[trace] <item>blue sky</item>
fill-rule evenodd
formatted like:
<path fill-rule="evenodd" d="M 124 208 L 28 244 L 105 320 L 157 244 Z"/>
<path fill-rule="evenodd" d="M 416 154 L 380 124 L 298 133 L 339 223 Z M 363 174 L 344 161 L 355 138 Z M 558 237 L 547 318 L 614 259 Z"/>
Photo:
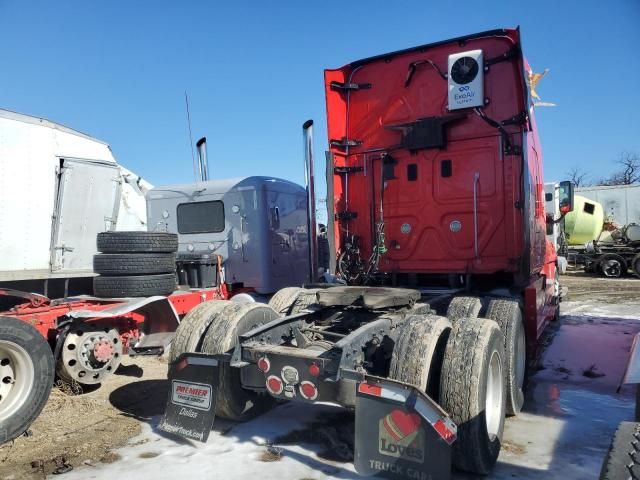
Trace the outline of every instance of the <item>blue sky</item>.
<path fill-rule="evenodd" d="M 193 173 L 185 115 L 184 90 L 189 92 L 194 139 L 207 135 L 212 178 L 260 174 L 272 175 L 303 182 L 301 124 L 310 117 L 316 121 L 316 155 L 322 160 L 326 142 L 322 68 L 336 67 L 364 57 L 492 28 L 522 26 L 524 51 L 535 70 L 552 69 L 538 89 L 543 100 L 558 103 L 558 107 L 537 110 L 538 122 L 544 151 L 546 180 L 561 179 L 570 166 L 581 166 L 600 178 L 614 169 L 613 161 L 621 150 L 640 152 L 640 4 L 639 0 L 503 2 L 352 1 L 330 2 L 257 2 L 81 0 L 37 1 L 0 0 L 1 43 L 0 108 L 42 116 L 108 141 L 119 161 L 155 184 L 192 181 Z"/>

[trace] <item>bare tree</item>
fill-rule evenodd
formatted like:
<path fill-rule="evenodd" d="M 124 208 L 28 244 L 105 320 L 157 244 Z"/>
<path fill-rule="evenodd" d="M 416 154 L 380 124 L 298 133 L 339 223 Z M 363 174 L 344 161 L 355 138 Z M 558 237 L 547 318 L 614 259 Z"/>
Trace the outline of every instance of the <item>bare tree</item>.
<path fill-rule="evenodd" d="M 568 170 L 565 174 L 568 178 L 576 187 L 585 186 L 589 186 L 588 177 L 588 173 L 579 168 L 574 166 Z"/>
<path fill-rule="evenodd" d="M 605 178 L 598 182 L 601 185 L 628 185 L 640 182 L 640 156 L 634 152 L 622 152 L 619 155 L 615 163 L 621 167 L 620 171 L 614 172 L 610 177 Z"/>

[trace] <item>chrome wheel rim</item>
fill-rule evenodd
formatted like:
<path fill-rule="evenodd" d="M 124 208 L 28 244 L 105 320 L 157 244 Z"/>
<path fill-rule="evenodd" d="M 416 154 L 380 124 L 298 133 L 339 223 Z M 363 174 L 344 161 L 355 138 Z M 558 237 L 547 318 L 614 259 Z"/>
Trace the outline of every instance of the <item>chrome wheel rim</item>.
<path fill-rule="evenodd" d="M 15 343 L 4 340 L 0 340 L 0 421 L 3 421 L 16 413 L 24 404 L 29 397 L 32 390 L 35 376 L 34 364 L 31 358 L 25 349 Z"/>
<path fill-rule="evenodd" d="M 501 420 L 504 415 L 502 401 L 503 379 L 501 360 L 498 352 L 494 351 L 491 356 L 487 375 L 485 405 L 485 416 L 486 426 L 489 437 L 493 440 L 498 434 Z"/>

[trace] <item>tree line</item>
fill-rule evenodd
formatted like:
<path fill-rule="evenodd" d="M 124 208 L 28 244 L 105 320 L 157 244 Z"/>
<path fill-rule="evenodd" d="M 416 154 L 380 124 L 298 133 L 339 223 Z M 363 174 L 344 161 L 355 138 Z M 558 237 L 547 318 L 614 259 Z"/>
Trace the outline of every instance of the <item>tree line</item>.
<path fill-rule="evenodd" d="M 614 163 L 618 168 L 611 175 L 597 179 L 590 177 L 589 173 L 581 167 L 575 166 L 571 167 L 566 173 L 567 179 L 571 181 L 576 187 L 597 186 L 628 185 L 640 182 L 640 156 L 635 152 L 625 152 L 620 153 Z"/>

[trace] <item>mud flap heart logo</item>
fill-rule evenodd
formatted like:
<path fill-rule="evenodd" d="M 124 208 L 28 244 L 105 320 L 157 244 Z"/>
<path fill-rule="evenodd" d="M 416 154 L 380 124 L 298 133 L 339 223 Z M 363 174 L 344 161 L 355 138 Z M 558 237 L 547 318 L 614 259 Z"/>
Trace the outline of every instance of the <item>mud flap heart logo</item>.
<path fill-rule="evenodd" d="M 415 413 L 409 413 L 397 408 L 379 420 L 379 453 L 384 455 L 420 463 L 424 462 L 424 432 L 420 429 L 422 421 L 420 416 Z"/>

